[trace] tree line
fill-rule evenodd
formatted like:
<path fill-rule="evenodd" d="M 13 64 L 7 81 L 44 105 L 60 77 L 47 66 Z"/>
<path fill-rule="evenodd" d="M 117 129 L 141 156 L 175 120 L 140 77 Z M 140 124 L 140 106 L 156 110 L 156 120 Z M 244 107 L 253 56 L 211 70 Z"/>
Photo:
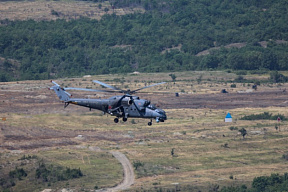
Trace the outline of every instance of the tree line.
<path fill-rule="evenodd" d="M 203 0 L 192 1 L 184 0 L 175 1 L 161 0 L 130 0 L 114 1 L 110 0 L 111 5 L 116 7 L 143 6 L 147 12 L 129 14 L 121 16 L 105 14 L 100 21 L 87 18 L 67 21 L 63 20 L 37 22 L 32 20 L 24 21 L 12 21 L 6 20 L 0 21 L 0 81 L 24 80 L 29 79 L 46 79 L 64 77 L 81 76 L 85 74 L 92 75 L 114 73 L 127 73 L 135 71 L 146 72 L 169 72 L 189 70 L 221 70 L 225 69 L 238 70 L 288 70 L 287 60 L 288 22 L 288 2 L 283 0 L 267 1 L 255 1 L 237 0 L 229 1 L 217 0 L 213 1 Z M 239 48 L 224 48 L 227 44 L 245 42 L 246 46 Z M 214 47 L 221 47 L 212 51 L 207 55 L 195 56 L 200 52 Z M 267 42 L 267 46 L 263 47 L 258 42 Z"/>
<path fill-rule="evenodd" d="M 288 173 L 284 173 L 283 175 L 273 173 L 271 176 L 265 176 L 255 177 L 252 182 L 252 185 L 249 189 L 246 185 L 238 186 L 223 187 L 219 192 L 262 192 L 281 191 L 287 191 L 288 179 Z"/>

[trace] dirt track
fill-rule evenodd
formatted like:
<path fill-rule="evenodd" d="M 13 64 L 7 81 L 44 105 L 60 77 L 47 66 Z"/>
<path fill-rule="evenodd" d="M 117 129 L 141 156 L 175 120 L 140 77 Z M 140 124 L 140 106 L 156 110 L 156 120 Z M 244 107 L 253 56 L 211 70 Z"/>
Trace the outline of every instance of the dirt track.
<path fill-rule="evenodd" d="M 249 93 L 234 93 L 204 94 L 192 95 L 184 94 L 179 97 L 164 98 L 165 104 L 163 108 L 173 109 L 174 108 L 192 108 L 196 109 L 201 108 L 222 109 L 245 108 L 263 108 L 272 106 L 283 107 L 288 107 L 288 95 L 286 91 L 280 90 L 279 89 L 272 91 L 257 91 Z"/>
<path fill-rule="evenodd" d="M 262 90 L 251 92 L 245 92 L 239 93 L 235 92 L 223 94 L 222 93 L 206 94 L 180 94 L 179 98 L 172 94 L 152 94 L 149 99 L 153 101 L 160 101 L 159 103 L 163 109 L 181 109 L 185 108 L 198 109 L 204 108 L 217 109 L 252 108 L 262 108 L 274 106 L 279 107 L 288 107 L 288 99 L 286 89 L 275 88 L 268 90 Z M 133 142 L 133 138 L 125 137 L 114 130 L 107 130 L 103 131 L 95 130 L 56 130 L 35 125 L 19 128 L 12 125 L 6 125 L 1 121 L 0 150 L 22 150 L 39 149 L 45 147 L 65 146 L 72 145 L 79 145 L 81 142 L 74 139 L 79 134 L 87 135 L 86 140 L 89 141 L 100 140 L 114 142 Z M 53 114 L 87 112 L 87 109 L 75 106 L 70 106 L 63 110 L 63 103 L 59 102 L 54 93 L 46 88 L 25 88 L 26 84 L 14 86 L 0 86 L 0 99 L 1 105 L 0 110 L 0 114 L 10 114 L 8 113 L 24 114 L 27 116 L 37 114 Z M 119 160 L 123 167 L 124 173 L 124 178 L 122 183 L 115 187 L 103 190 L 101 191 L 112 191 L 125 190 L 134 183 L 134 176 L 133 167 L 125 155 L 119 152 L 112 151 L 113 156 Z M 139 94 L 142 99 L 146 97 L 143 95 Z"/>
<path fill-rule="evenodd" d="M 273 106 L 278 107 L 288 107 L 288 96 L 285 88 L 274 88 L 267 91 L 262 90 L 246 93 L 238 93 L 234 92 L 230 93 L 198 94 L 180 94 L 179 98 L 172 94 L 154 94 L 149 96 L 152 101 L 159 101 L 160 107 L 165 110 L 174 109 L 185 109 L 183 108 L 198 109 L 204 108 L 213 109 L 255 108 L 264 108 Z M 5 124 L 1 128 L 1 141 L 0 145 L 2 149 L 33 149 L 41 147 L 63 146 L 68 145 L 75 145 L 80 144 L 74 138 L 79 134 L 85 134 L 89 133 L 86 140 L 104 140 L 116 142 L 118 141 L 127 142 L 131 141 L 131 138 L 124 138 L 114 131 L 108 132 L 100 132 L 96 130 L 80 130 L 74 131 L 70 130 L 51 130 L 50 128 L 40 127 L 36 125 L 21 129 Z M 63 110 L 64 104 L 60 102 L 53 92 L 45 88 L 33 88 L 34 84 L 11 84 L 3 86 L 0 85 L 0 103 L 1 101 L 0 113 L 5 114 L 13 113 L 26 115 L 43 114 L 51 114 L 78 113 L 87 112 L 87 108 L 74 106 L 70 106 Z M 142 99 L 146 97 L 143 95 L 139 94 Z"/>
<path fill-rule="evenodd" d="M 111 192 L 128 189 L 130 186 L 134 184 L 135 177 L 133 167 L 128 159 L 123 153 L 116 151 L 110 151 L 111 154 L 122 164 L 123 170 L 123 181 L 118 185 L 114 187 L 110 188 L 97 190 L 97 191 L 102 192 Z M 90 146 L 89 149 L 96 152 L 99 151 L 103 151 L 99 148 Z"/>
<path fill-rule="evenodd" d="M 130 162 L 124 154 L 120 152 L 114 151 L 109 152 L 122 164 L 124 173 L 124 177 L 122 183 L 121 183 L 115 187 L 102 190 L 99 191 L 102 191 L 111 192 L 115 191 L 128 189 L 130 186 L 134 184 L 134 173 L 133 168 Z"/>

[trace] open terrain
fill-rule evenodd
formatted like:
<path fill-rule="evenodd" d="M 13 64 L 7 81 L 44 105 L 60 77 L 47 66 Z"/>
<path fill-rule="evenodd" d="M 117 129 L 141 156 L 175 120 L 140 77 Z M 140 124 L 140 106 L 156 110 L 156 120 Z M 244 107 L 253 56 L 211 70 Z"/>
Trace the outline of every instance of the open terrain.
<path fill-rule="evenodd" d="M 9 171 L 22 167 L 29 174 L 21 180 L 15 180 L 16 185 L 10 188 L 16 191 L 37 191 L 48 189 L 55 191 L 68 188 L 78 191 L 115 187 L 123 181 L 123 165 L 114 157 L 123 154 L 127 157 L 134 168 L 135 180 L 128 190 L 134 191 L 148 189 L 172 189 L 179 188 L 183 191 L 196 190 L 207 190 L 228 185 L 249 184 L 254 177 L 276 173 L 284 173 L 287 168 L 287 162 L 283 157 L 287 152 L 287 140 L 288 132 L 286 120 L 278 124 L 276 120 L 240 120 L 242 116 L 267 112 L 274 115 L 281 114 L 288 117 L 288 101 L 286 89 L 288 84 L 267 83 L 269 75 L 243 75 L 245 79 L 255 80 L 263 82 L 255 92 L 251 87 L 254 83 L 236 83 L 236 88 L 231 88 L 232 81 L 238 76 L 233 73 L 219 72 L 176 72 L 176 83 L 171 82 L 171 78 L 168 73 L 88 76 L 80 78 L 59 79 L 55 81 L 62 86 L 68 86 L 101 89 L 100 85 L 92 83 L 93 78 L 123 89 L 136 89 L 152 83 L 166 81 L 166 84 L 150 88 L 138 94 L 141 98 L 148 99 L 155 103 L 165 110 L 169 119 L 163 123 L 153 122 L 153 126 L 147 126 L 148 120 L 138 119 L 130 119 L 124 124 L 121 120 L 117 125 L 113 121 L 113 117 L 104 115 L 100 112 L 70 105 L 64 110 L 64 104 L 59 101 L 54 92 L 47 89 L 53 84 L 49 81 L 25 81 L 0 83 L 0 124 L 1 128 L 0 137 L 0 169 L 9 179 Z M 85 177 L 65 181 L 51 183 L 35 179 L 35 170 L 40 159 L 44 160 L 48 164 L 59 165 L 63 167 L 80 168 Z M 73 97 L 105 98 L 112 95 L 97 94 L 73 91 Z M 234 123 L 225 123 L 224 118 L 229 111 L 232 115 Z M 237 131 L 244 127 L 249 134 L 244 138 Z M 25 155 L 37 156 L 33 159 L 21 158 Z M 221 93 L 221 89 L 226 89 L 229 93 Z M 275 129 L 275 125 L 280 126 L 280 131 Z M 175 97 L 175 92 L 179 93 L 180 97 Z"/>
<path fill-rule="evenodd" d="M 143 9 L 137 8 L 128 8 L 124 9 L 120 8 L 113 8 L 108 1 L 102 3 L 98 3 L 79 1 L 72 1 L 62 0 L 60 1 L 4 1 L 0 2 L 0 20 L 6 20 L 4 19 L 13 20 L 30 20 L 28 19 L 39 21 L 46 20 L 67 19 L 65 20 L 78 19 L 81 17 L 87 17 L 93 19 L 100 19 L 105 14 L 111 14 L 122 15 L 131 13 L 139 11 L 143 13 Z"/>

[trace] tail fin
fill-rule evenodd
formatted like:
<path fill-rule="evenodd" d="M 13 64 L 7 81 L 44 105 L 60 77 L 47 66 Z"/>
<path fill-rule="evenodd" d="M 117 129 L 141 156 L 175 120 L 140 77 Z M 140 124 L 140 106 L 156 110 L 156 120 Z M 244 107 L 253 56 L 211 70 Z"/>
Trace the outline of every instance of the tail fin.
<path fill-rule="evenodd" d="M 54 86 L 50 88 L 50 90 L 54 90 L 57 95 L 58 96 L 60 100 L 65 102 L 69 100 L 71 95 L 62 88 L 57 83 L 53 81 L 50 81 L 54 84 L 55 84 Z"/>

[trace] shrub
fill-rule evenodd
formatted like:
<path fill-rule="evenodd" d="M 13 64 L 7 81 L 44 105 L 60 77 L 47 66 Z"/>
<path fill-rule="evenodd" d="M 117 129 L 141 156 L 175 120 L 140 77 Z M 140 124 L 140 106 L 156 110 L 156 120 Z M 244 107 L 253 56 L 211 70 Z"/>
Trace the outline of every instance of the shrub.
<path fill-rule="evenodd" d="M 231 84 L 230 88 L 231 87 L 232 88 L 236 88 L 236 84 Z"/>
<path fill-rule="evenodd" d="M 288 81 L 288 77 L 287 77 L 282 74 L 278 73 L 278 71 L 274 71 L 270 73 L 270 80 L 275 83 L 281 83 L 286 82 Z"/>
<path fill-rule="evenodd" d="M 73 169 L 66 167 L 66 169 L 62 167 L 59 166 L 55 167 L 52 165 L 46 166 L 42 161 L 40 164 L 39 162 L 39 166 L 36 170 L 36 175 L 34 176 L 38 179 L 40 179 L 44 182 L 45 182 L 66 181 L 70 179 L 79 178 L 83 176 L 83 174 L 80 169 Z"/>
<path fill-rule="evenodd" d="M 245 115 L 245 116 L 240 118 L 240 120 L 265 120 L 263 119 L 270 120 L 277 120 L 277 119 L 279 116 L 281 120 L 285 120 L 285 116 L 281 114 L 273 115 L 271 115 L 273 114 L 268 112 L 264 112 L 259 114 Z"/>
<path fill-rule="evenodd" d="M 133 164 L 134 169 L 135 168 L 136 171 L 139 167 L 144 166 L 144 163 L 138 160 L 139 161 L 134 161 Z"/>
<path fill-rule="evenodd" d="M 237 129 L 239 128 L 232 126 L 228 128 L 232 131 L 235 130 L 239 130 Z"/>
<path fill-rule="evenodd" d="M 247 132 L 245 128 L 240 129 L 239 131 L 243 137 L 243 140 L 244 138 L 247 134 Z"/>
<path fill-rule="evenodd" d="M 9 176 L 12 178 L 18 178 L 20 180 L 23 178 L 21 177 L 26 177 L 27 175 L 26 171 L 22 168 L 18 169 L 16 166 L 16 169 L 12 171 L 9 172 Z"/>
<path fill-rule="evenodd" d="M 136 124 L 136 122 L 133 118 L 131 121 L 131 124 Z"/>

